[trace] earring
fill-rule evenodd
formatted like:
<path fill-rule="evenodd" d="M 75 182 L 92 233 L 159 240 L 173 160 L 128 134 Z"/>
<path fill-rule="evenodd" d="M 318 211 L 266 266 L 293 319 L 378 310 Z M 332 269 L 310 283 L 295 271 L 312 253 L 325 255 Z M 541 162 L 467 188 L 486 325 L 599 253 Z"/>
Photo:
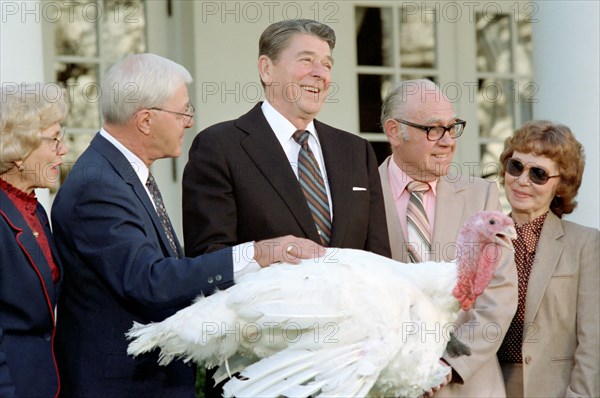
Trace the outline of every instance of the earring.
<path fill-rule="evenodd" d="M 25 170 L 25 167 L 23 163 L 21 163 L 17 165 L 17 169 L 20 173 L 21 172 Z"/>

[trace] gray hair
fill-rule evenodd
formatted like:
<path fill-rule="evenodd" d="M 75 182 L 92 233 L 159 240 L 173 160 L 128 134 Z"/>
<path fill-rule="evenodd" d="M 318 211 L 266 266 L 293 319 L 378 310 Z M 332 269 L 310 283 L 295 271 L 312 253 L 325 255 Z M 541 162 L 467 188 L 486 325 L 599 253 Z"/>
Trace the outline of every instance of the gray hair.
<path fill-rule="evenodd" d="M 170 60 L 151 53 L 129 55 L 111 67 L 107 73 L 101 87 L 101 107 L 104 120 L 109 123 L 116 124 L 125 124 L 138 110 L 162 106 L 182 84 L 190 84 L 193 80 L 191 74 L 182 66 Z"/>
<path fill-rule="evenodd" d="M 65 93 L 59 85 L 52 83 L 45 84 L 41 83 L 29 84 L 5 83 L 0 88 L 0 174 L 4 174 L 13 168 L 16 161 L 23 160 L 41 144 L 40 132 L 57 123 L 61 123 L 65 118 L 68 112 L 68 107 Z"/>
<path fill-rule="evenodd" d="M 380 121 L 383 129 L 385 126 L 385 122 L 391 118 L 399 118 L 406 119 L 410 100 L 418 99 L 423 103 L 427 95 L 442 95 L 439 88 L 433 81 L 426 79 L 419 79 L 415 80 L 408 80 L 400 82 L 388 91 L 382 105 Z M 401 132 L 405 137 L 407 127 L 401 124 Z"/>
<path fill-rule="evenodd" d="M 277 22 L 270 25 L 263 32 L 259 40 L 259 57 L 264 55 L 270 58 L 273 62 L 277 61 L 282 51 L 288 46 L 290 38 L 296 34 L 306 34 L 315 36 L 327 42 L 332 52 L 336 42 L 336 38 L 334 30 L 327 25 L 317 21 L 308 19 L 291 19 Z"/>

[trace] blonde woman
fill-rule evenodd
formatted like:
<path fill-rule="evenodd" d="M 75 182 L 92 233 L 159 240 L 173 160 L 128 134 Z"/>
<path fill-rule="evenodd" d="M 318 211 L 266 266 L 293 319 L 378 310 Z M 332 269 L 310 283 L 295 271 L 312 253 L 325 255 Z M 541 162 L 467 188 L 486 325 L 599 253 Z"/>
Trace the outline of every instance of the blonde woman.
<path fill-rule="evenodd" d="M 1 251 L 0 278 L 0 358 L 5 360 L 0 373 L 0 385 L 3 396 L 36 397 L 54 397 L 58 395 L 60 383 L 54 352 L 55 310 L 62 278 L 62 268 L 57 256 L 47 216 L 43 208 L 37 201 L 34 189 L 55 187 L 60 175 L 59 168 L 67 151 L 60 125 L 68 112 L 61 88 L 53 84 L 37 84 L 33 85 L 7 85 L 0 87 L 0 243 Z"/>

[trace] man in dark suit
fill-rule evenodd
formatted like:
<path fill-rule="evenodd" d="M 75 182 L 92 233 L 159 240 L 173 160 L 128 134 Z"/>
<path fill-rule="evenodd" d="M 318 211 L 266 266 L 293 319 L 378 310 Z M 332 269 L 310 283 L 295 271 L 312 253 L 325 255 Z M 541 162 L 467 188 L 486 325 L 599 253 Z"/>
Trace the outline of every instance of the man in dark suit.
<path fill-rule="evenodd" d="M 287 234 L 304 237 L 327 246 L 362 249 L 391 257 L 381 185 L 374 152 L 367 140 L 314 120 L 327 95 L 333 63 L 332 52 L 335 45 L 335 33 L 327 25 L 311 20 L 287 20 L 272 24 L 263 33 L 259 41 L 258 70 L 267 99 L 236 120 L 217 124 L 199 133 L 193 142 L 183 177 L 183 218 L 184 238 L 187 255 L 199 255 L 249 240 L 264 239 Z M 308 184 L 315 188 L 317 180 L 322 196 L 315 202 L 312 194 L 302 187 L 301 145 L 294 138 L 294 133 L 308 131 L 308 146 L 312 155 L 313 180 Z M 219 396 L 219 390 L 213 390 L 208 372 L 206 396 Z"/>
<path fill-rule="evenodd" d="M 260 35 L 258 69 L 265 92 L 265 100 L 238 119 L 214 125 L 199 133 L 193 142 L 183 177 L 183 217 L 184 237 L 187 253 L 194 256 L 249 240 L 265 239 L 286 234 L 301 236 L 329 246 L 369 250 L 390 257 L 390 252 L 383 199 L 376 158 L 370 144 L 364 139 L 314 120 L 327 95 L 333 63 L 332 53 L 335 43 L 335 33 L 327 25 L 311 20 L 287 20 L 272 24 Z M 301 147 L 293 137 L 296 131 L 308 131 L 308 146 L 314 156 L 313 164 L 324 181 L 322 203 L 324 210 L 319 217 L 330 227 L 323 228 L 315 218 L 315 213 L 307 202 L 306 193 L 299 182 L 298 158 Z"/>
<path fill-rule="evenodd" d="M 59 254 L 65 265 L 64 293 L 59 301 L 57 337 L 58 359 L 64 396 L 151 397 L 194 397 L 194 369 L 180 361 L 164 367 L 157 364 L 157 354 L 153 353 L 135 358 L 126 355 L 127 343 L 125 335 L 134 321 L 144 323 L 159 321 L 190 304 L 195 297 L 228 287 L 236 276 L 282 260 L 298 261 L 298 257 L 308 258 L 324 250 L 310 241 L 289 236 L 264 242 L 251 242 L 192 258 L 184 257 L 149 167 L 156 159 L 179 156 L 184 130 L 192 126 L 194 109 L 190 102 L 186 85 L 192 81 L 189 72 L 176 63 L 152 54 L 139 54 L 127 57 L 109 70 L 103 84 L 102 111 L 105 124 L 76 163 L 54 201 L 52 219 Z M 132 87 L 136 88 L 134 102 L 131 98 Z"/>

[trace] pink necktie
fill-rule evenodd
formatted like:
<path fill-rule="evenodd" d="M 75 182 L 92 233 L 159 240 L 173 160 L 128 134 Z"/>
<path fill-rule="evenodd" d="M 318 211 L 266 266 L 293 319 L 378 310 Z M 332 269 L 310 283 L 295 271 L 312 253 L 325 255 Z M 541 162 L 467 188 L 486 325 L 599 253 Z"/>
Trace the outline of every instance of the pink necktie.
<path fill-rule="evenodd" d="M 423 199 L 424 195 L 430 188 L 428 183 L 417 181 L 412 181 L 407 185 L 407 189 L 411 195 L 407 208 L 408 251 L 411 261 L 415 263 L 425 261 L 430 250 L 431 241 L 430 232 L 430 226 L 427 214 L 424 205 Z"/>

